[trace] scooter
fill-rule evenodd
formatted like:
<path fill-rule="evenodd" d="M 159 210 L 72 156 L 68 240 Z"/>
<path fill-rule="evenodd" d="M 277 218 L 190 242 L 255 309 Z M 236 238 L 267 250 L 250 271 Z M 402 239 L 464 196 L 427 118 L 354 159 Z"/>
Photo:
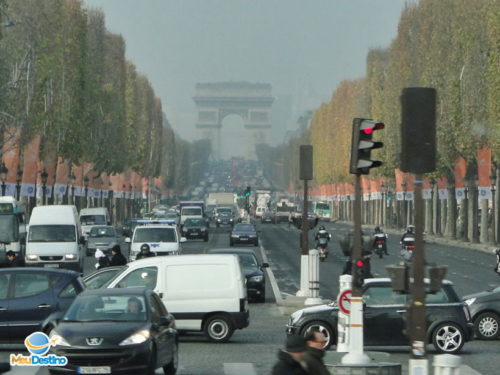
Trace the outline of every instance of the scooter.
<path fill-rule="evenodd" d="M 319 251 L 319 258 L 321 262 L 324 262 L 328 256 L 328 252 L 327 247 L 329 239 L 325 237 L 319 237 L 317 241 L 317 248 Z"/>
<path fill-rule="evenodd" d="M 402 246 L 401 255 L 404 261 L 409 262 L 412 260 L 413 256 L 413 251 L 415 247 L 415 238 L 410 236 L 407 236 L 401 243 Z"/>
<path fill-rule="evenodd" d="M 387 254 L 386 245 L 386 239 L 385 235 L 383 236 L 375 236 L 373 246 L 375 253 L 379 256 L 377 257 L 382 258 L 384 253 Z"/>

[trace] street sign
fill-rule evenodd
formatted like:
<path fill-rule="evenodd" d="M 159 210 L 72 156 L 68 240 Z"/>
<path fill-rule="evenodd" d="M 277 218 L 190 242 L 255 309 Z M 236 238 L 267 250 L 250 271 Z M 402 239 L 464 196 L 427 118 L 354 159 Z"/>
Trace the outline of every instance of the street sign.
<path fill-rule="evenodd" d="M 338 302 L 339 308 L 344 314 L 349 315 L 350 313 L 350 303 L 352 291 L 348 289 L 342 292 L 339 297 Z"/>

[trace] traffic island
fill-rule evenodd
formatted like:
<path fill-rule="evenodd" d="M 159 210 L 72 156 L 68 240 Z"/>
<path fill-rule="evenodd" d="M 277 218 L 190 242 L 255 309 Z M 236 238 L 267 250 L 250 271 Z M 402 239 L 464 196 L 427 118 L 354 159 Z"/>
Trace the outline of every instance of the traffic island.
<path fill-rule="evenodd" d="M 402 364 L 398 363 L 389 362 L 391 354 L 383 352 L 364 352 L 370 358 L 371 362 L 369 363 L 360 365 L 346 364 L 341 364 L 342 357 L 347 353 L 328 351 L 324 357 L 324 361 L 331 374 L 340 375 L 402 375 Z"/>

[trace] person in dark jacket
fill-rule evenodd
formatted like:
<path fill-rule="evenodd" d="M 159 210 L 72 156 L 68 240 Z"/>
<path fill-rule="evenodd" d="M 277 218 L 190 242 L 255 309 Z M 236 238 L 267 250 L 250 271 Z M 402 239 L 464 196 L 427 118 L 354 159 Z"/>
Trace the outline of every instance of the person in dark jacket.
<path fill-rule="evenodd" d="M 112 256 L 110 263 L 111 266 L 122 266 L 127 264 L 127 260 L 126 259 L 121 252 L 121 249 L 119 245 L 115 245 L 111 250 Z"/>
<path fill-rule="evenodd" d="M 24 266 L 24 262 L 14 251 L 10 250 L 6 252 L 6 254 L 8 262 L 8 267 L 20 267 Z"/>
<path fill-rule="evenodd" d="M 150 247 L 148 244 L 144 244 L 140 246 L 140 251 L 136 258 L 137 260 L 139 259 L 156 256 L 156 254 L 150 251 Z"/>
<path fill-rule="evenodd" d="M 98 264 L 96 264 L 96 268 L 99 269 L 105 268 L 110 266 L 110 262 L 108 257 L 99 249 L 96 249 L 95 256 L 95 257 L 98 261 Z"/>
<path fill-rule="evenodd" d="M 303 354 L 307 349 L 304 337 L 292 335 L 287 337 L 285 349 L 280 351 L 278 354 L 278 362 L 273 366 L 272 375 L 311 375 L 314 373 L 306 371 L 305 366 L 302 361 L 303 359 Z"/>
<path fill-rule="evenodd" d="M 307 367 L 307 371 L 311 374 L 320 375 L 329 375 L 330 373 L 327 369 L 323 361 L 323 359 L 325 352 L 323 348 L 327 342 L 325 335 L 316 329 L 309 331 L 305 338 L 307 349 L 304 354 L 303 359 Z"/>

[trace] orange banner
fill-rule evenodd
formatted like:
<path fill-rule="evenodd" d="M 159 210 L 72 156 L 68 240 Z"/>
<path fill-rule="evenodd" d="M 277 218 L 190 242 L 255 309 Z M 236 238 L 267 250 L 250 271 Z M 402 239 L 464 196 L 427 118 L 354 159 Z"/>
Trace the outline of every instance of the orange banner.
<path fill-rule="evenodd" d="M 38 165 L 37 165 L 39 153 L 39 149 L 41 137 L 37 134 L 31 141 L 24 149 L 23 175 L 22 182 L 24 184 L 35 184 L 37 180 Z"/>
<path fill-rule="evenodd" d="M 478 187 L 491 187 L 490 182 L 490 175 L 492 167 L 492 153 L 491 149 L 487 147 L 484 147 L 477 151 L 478 171 Z"/>
<path fill-rule="evenodd" d="M 6 182 L 14 184 L 17 183 L 17 174 L 19 167 L 19 142 L 18 144 L 19 136 L 19 132 L 16 128 L 12 131 L 8 131 L 4 132 L 4 143 L 2 149 L 2 158 L 5 165 L 8 170 L 6 178 Z"/>
<path fill-rule="evenodd" d="M 465 158 L 461 157 L 455 162 L 454 171 L 455 187 L 458 188 L 464 188 L 465 186 L 466 170 L 466 163 Z"/>

